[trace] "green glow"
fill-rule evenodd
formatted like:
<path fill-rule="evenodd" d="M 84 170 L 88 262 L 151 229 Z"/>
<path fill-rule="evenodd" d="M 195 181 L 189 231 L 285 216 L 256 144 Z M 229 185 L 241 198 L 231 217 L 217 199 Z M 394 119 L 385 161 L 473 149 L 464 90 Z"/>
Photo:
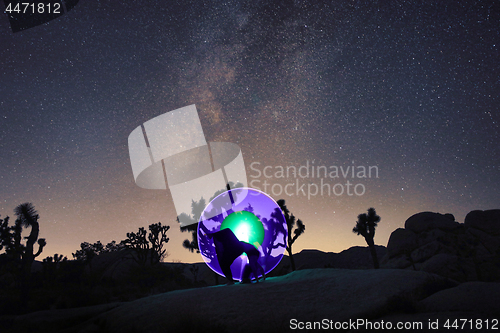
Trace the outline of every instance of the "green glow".
<path fill-rule="evenodd" d="M 237 212 L 234 212 L 227 216 L 222 223 L 220 229 L 230 228 L 238 239 L 238 240 L 249 243 L 253 245 L 258 249 L 261 245 L 264 239 L 264 228 L 262 223 L 257 216 L 250 212 L 246 211 L 241 211 Z"/>

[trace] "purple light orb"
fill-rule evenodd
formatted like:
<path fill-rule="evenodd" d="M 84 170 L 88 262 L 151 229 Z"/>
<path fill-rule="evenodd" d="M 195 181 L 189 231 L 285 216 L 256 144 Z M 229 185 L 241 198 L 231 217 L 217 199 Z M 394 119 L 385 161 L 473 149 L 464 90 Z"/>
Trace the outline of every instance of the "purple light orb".
<path fill-rule="evenodd" d="M 260 254 L 259 262 L 266 274 L 273 270 L 282 259 L 286 247 L 287 235 L 287 225 L 283 214 L 278 204 L 269 196 L 263 192 L 249 188 L 236 188 L 225 192 L 216 197 L 207 205 L 200 218 L 197 233 L 199 249 L 204 261 L 212 270 L 220 275 L 224 276 L 219 265 L 213 239 L 207 235 L 226 228 L 230 228 L 238 239 L 238 240 L 252 244 L 259 250 Z M 248 261 L 247 257 L 244 253 L 232 262 L 231 269 L 233 279 L 241 281 L 243 270 Z"/>

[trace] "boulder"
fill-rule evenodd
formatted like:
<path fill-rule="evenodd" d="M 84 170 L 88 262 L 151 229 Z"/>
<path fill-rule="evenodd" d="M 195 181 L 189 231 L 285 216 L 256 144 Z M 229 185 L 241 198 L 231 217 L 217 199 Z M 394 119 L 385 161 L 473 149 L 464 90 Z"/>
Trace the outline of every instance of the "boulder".
<path fill-rule="evenodd" d="M 498 259 L 494 260 L 477 260 L 476 265 L 476 270 L 479 276 L 478 280 L 489 282 L 500 282 L 500 263 Z"/>
<path fill-rule="evenodd" d="M 477 240 L 478 244 L 483 245 L 488 252 L 492 255 L 496 254 L 500 247 L 500 237 L 495 237 L 479 229 L 472 227 L 468 227 L 466 233 L 466 234 L 471 236 L 471 240 Z"/>
<path fill-rule="evenodd" d="M 418 303 L 418 309 L 423 312 L 453 312 L 458 311 L 475 312 L 479 312 L 487 316 L 496 316 L 500 315 L 500 284 L 474 281 L 463 283 L 456 287 L 448 289 L 442 290 L 426 298 Z"/>
<path fill-rule="evenodd" d="M 417 238 L 414 232 L 408 229 L 398 228 L 391 234 L 388 242 L 387 249 L 388 258 L 392 258 L 401 254 L 404 254 L 412 251 L 416 248 L 417 244 Z"/>
<path fill-rule="evenodd" d="M 459 227 L 459 223 L 454 221 L 454 218 L 452 214 L 448 214 L 444 215 L 439 213 L 427 212 L 422 212 L 414 215 L 407 219 L 405 223 L 405 229 L 408 229 L 418 234 L 425 231 L 437 228 L 443 230 L 453 230 Z"/>
<path fill-rule="evenodd" d="M 477 280 L 477 276 L 475 266 L 473 260 L 459 257 L 456 255 L 440 253 L 433 256 L 422 264 L 421 269 L 423 271 L 436 274 L 445 277 L 461 282 Z"/>
<path fill-rule="evenodd" d="M 477 280 L 484 281 L 500 281 L 500 210 L 489 210 L 487 211 L 472 211 L 467 215 L 465 223 L 461 224 L 456 222 L 452 214 L 442 214 L 430 212 L 424 212 L 416 214 L 407 219 L 405 223 L 405 228 L 396 229 L 390 236 L 387 247 L 387 255 L 381 262 L 381 266 L 385 268 L 403 268 L 421 270 L 441 275 L 461 282 Z"/>
<path fill-rule="evenodd" d="M 417 242 L 417 247 L 420 247 L 432 242 L 437 241 L 438 241 L 445 245 L 449 245 L 452 241 L 450 233 L 448 233 L 440 229 L 430 229 L 432 230 L 425 231 L 419 234 L 418 233 Z"/>
<path fill-rule="evenodd" d="M 496 256 L 489 251 L 483 244 L 479 243 L 472 249 L 471 253 L 472 253 L 471 257 L 475 257 L 478 259 L 492 259 Z"/>
<path fill-rule="evenodd" d="M 411 266 L 411 261 L 410 263 L 409 258 L 410 257 L 405 254 L 401 254 L 395 257 L 394 257 L 389 260 L 387 255 L 381 260 L 381 267 L 386 268 L 402 269 L 407 268 Z"/>
<path fill-rule="evenodd" d="M 415 263 L 424 261 L 439 253 L 455 254 L 453 249 L 444 245 L 436 240 L 424 245 L 415 250 L 411 254 L 411 258 Z"/>
<path fill-rule="evenodd" d="M 500 209 L 494 210 L 488 210 L 484 211 L 478 210 L 472 211 L 468 213 L 465 219 L 464 224 L 467 228 L 473 228 L 481 230 L 491 235 L 500 236 Z"/>
<path fill-rule="evenodd" d="M 443 215 L 453 221 L 455 221 L 455 219 L 454 215 L 450 213 L 447 213 Z"/>

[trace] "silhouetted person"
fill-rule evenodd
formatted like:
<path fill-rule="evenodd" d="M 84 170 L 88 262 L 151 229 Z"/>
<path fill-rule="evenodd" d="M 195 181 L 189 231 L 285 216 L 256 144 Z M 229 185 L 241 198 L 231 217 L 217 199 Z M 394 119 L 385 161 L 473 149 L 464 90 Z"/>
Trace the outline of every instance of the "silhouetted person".
<path fill-rule="evenodd" d="M 265 272 L 261 265 L 260 265 L 258 261 L 260 257 L 260 253 L 254 246 L 250 244 L 245 242 L 240 242 L 243 247 L 243 252 L 245 252 L 248 258 L 249 262 L 245 267 L 243 271 L 242 283 L 251 283 L 250 274 L 252 273 L 257 282 L 259 282 L 259 276 L 260 274 L 265 281 Z"/>
<path fill-rule="evenodd" d="M 235 283 L 233 282 L 232 273 L 230 267 L 234 260 L 240 256 L 244 252 L 243 247 L 240 242 L 234 234 L 231 229 L 227 228 L 208 235 L 209 237 L 213 237 L 216 252 L 218 261 L 220 266 L 223 273 L 229 281 L 230 284 Z"/>
<path fill-rule="evenodd" d="M 208 237 L 212 237 L 213 239 L 219 265 L 225 277 L 229 280 L 229 285 L 234 283 L 230 267 L 236 258 L 245 253 L 247 254 L 249 261 L 249 268 L 253 273 L 255 278 L 258 279 L 260 273 L 265 279 L 265 274 L 263 268 L 258 262 L 261 253 L 252 245 L 248 243 L 239 241 L 232 231 L 232 230 L 228 228 L 212 233 L 201 223 L 201 227 Z"/>

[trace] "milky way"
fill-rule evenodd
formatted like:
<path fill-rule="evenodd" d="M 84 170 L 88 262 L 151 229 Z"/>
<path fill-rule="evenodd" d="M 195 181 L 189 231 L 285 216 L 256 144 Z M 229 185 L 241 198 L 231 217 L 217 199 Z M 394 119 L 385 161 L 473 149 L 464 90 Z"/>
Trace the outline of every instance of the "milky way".
<path fill-rule="evenodd" d="M 207 140 L 238 143 L 242 150 L 250 180 L 268 181 L 276 190 L 294 182 L 321 185 L 321 178 L 257 176 L 249 165 L 264 167 L 315 165 L 320 166 L 378 166 L 378 178 L 324 178 L 328 184 L 363 184 L 364 195 L 318 194 L 309 198 L 301 193 L 271 195 L 276 199 L 286 198 L 288 208 L 305 223 L 306 231 L 294 245 L 295 252 L 307 247 L 336 252 L 354 245 L 365 245 L 363 239 L 351 232 L 358 214 L 373 206 L 382 218 L 375 237 L 376 244 L 386 245 L 390 233 L 413 214 L 424 210 L 453 214 L 460 223 L 470 210 L 499 208 L 500 158 L 499 140 L 500 46 L 500 8 L 494 1 L 394 1 L 390 3 L 373 1 L 293 1 L 184 1 L 180 2 L 144 1 L 139 5 L 120 1 L 81 1 L 73 10 L 49 23 L 13 34 L 5 15 L 0 18 L 0 215 L 12 216 L 15 205 L 31 201 L 39 211 L 41 234 L 49 243 L 41 256 L 62 253 L 70 258 L 82 242 L 124 240 L 126 233 L 159 221 L 171 226 L 167 260 L 201 261 L 200 257 L 182 248 L 182 241 L 190 236 L 180 232 L 169 192 L 145 190 L 135 186 L 128 154 L 127 139 L 133 128 L 165 112 L 192 104 L 197 106 Z"/>

